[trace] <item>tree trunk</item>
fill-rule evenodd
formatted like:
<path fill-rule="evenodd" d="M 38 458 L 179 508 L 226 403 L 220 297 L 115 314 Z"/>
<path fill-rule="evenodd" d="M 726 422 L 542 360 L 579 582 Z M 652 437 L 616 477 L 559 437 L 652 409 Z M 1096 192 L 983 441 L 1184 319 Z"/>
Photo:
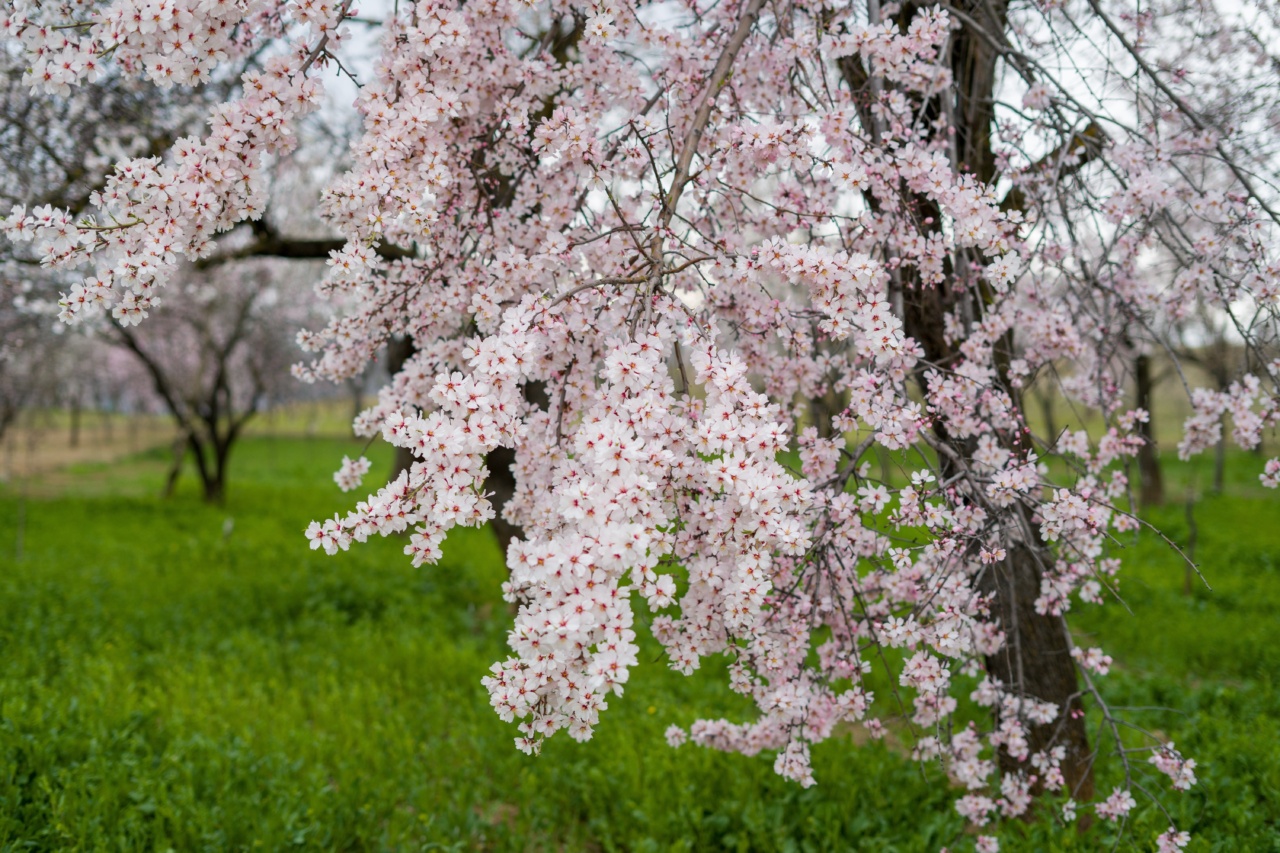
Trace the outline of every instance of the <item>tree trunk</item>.
<path fill-rule="evenodd" d="M 504 558 L 510 542 L 521 535 L 520 528 L 507 522 L 502 516 L 503 510 L 515 493 L 516 483 L 512 469 L 515 459 L 514 450 L 504 447 L 498 447 L 486 455 L 486 465 L 489 471 L 485 486 L 496 514 L 490 525 Z M 397 336 L 388 342 L 388 371 L 394 377 L 416 351 L 412 339 L 404 336 Z M 412 466 L 415 457 L 408 448 L 396 447 L 390 479 L 394 479 Z M 525 387 L 526 399 L 545 406 L 547 399 L 545 390 L 540 383 L 528 383 Z"/>
<path fill-rule="evenodd" d="M 189 433 L 186 438 L 196 464 L 196 470 L 201 483 L 203 498 L 206 503 L 218 505 L 223 503 L 225 496 L 225 468 L 226 456 L 229 446 L 219 451 L 218 439 L 209 440 L 205 437 Z"/>
<path fill-rule="evenodd" d="M 180 476 L 188 442 L 186 438 L 180 438 L 175 441 L 173 447 L 173 456 L 162 493 L 162 498 L 171 498 L 175 492 Z"/>
<path fill-rule="evenodd" d="M 1140 476 L 1140 506 L 1145 509 L 1162 504 L 1164 500 L 1163 478 L 1153 431 L 1154 414 L 1153 410 L 1154 386 L 1149 355 L 1141 354 L 1136 357 L 1134 365 L 1137 402 L 1137 407 L 1148 411 L 1148 421 L 1138 424 L 1138 433 L 1144 441 L 1138 452 L 1138 464 Z"/>
<path fill-rule="evenodd" d="M 992 614 L 1007 634 L 1006 647 L 986 661 L 987 671 L 1014 693 L 1054 704 L 1060 712 L 1053 724 L 1031 727 L 1027 735 L 1032 753 L 1052 745 L 1062 745 L 1067 752 L 1061 768 L 1068 788 L 1079 801 L 1090 800 L 1094 793 L 1091 756 L 1070 636 L 1063 617 L 1038 614 L 1034 602 L 1040 596 L 1041 577 L 1040 560 L 1048 564 L 1054 557 L 1039 541 L 1010 541 L 1007 558 L 982 574 L 978 589 L 991 597 Z M 955 132 L 951 139 L 957 168 L 970 171 L 978 180 L 990 184 L 996 176 L 996 161 L 991 142 L 998 51 L 985 36 L 963 23 L 953 31 L 950 56 L 954 86 L 926 105 L 926 113 L 954 116 Z M 967 307 L 980 318 L 988 305 L 984 287 L 955 286 L 959 272 L 947 264 L 948 278 L 934 287 L 906 277 L 900 285 L 904 331 L 920 345 L 929 364 L 948 365 L 963 357 L 946 335 L 945 316 L 958 307 Z M 1001 0 L 966 0 L 958 5 L 977 21 L 999 32 L 1005 28 L 1007 5 Z M 1008 380 L 1008 365 L 1014 354 L 1013 330 L 996 343 L 994 356 L 998 379 L 1015 407 L 1022 408 L 1024 400 Z M 950 448 L 959 460 L 971 460 L 975 442 L 950 438 L 945 423 L 938 422 L 933 430 L 937 440 Z M 921 219 L 939 230 L 943 217 L 935 202 L 923 195 L 911 195 Z M 897 20 L 905 32 L 924 2 L 904 4 Z M 1002 770 L 1034 773 L 1028 765 L 1002 753 L 999 757 Z M 922 366 L 915 377 L 923 388 Z M 1028 518 L 1027 529 L 1036 530 Z"/>
<path fill-rule="evenodd" d="M 1005 561 L 991 565 L 980 577 L 978 590 L 991 597 L 991 613 L 1005 631 L 1008 640 L 999 653 L 985 660 L 988 673 L 1013 693 L 1053 704 L 1060 711 L 1053 723 L 1028 728 L 1028 743 L 1032 753 L 1059 744 L 1067 750 L 1061 767 L 1067 789 L 1077 801 L 1086 801 L 1094 796 L 1092 761 L 1070 635 L 1063 617 L 1039 614 L 1034 605 L 1041 592 L 1041 561 L 1047 564 L 1054 560 L 1052 552 L 1038 541 L 1010 543 Z M 954 356 L 943 335 L 944 293 L 941 288 L 925 289 L 915 288 L 904 295 L 904 330 L 923 346 L 928 360 L 944 364 Z M 938 440 L 951 448 L 959 459 L 969 459 L 974 448 L 971 443 L 950 438 L 943 423 L 933 427 Z M 1002 771 L 1034 772 L 1027 764 L 1001 752 L 999 760 Z M 949 476 L 948 468 L 955 465 L 942 458 L 943 479 Z M 1038 527 L 1028 519 L 1027 528 L 1038 532 Z M 1013 344 L 1007 340 L 1002 345 L 1007 352 Z"/>
<path fill-rule="evenodd" d="M 70 405 L 70 427 L 69 446 L 74 449 L 78 447 L 80 440 L 82 407 L 81 400 L 78 393 L 71 398 Z"/>
<path fill-rule="evenodd" d="M 221 438 L 215 438 L 213 445 L 213 463 L 210 470 L 210 476 L 204 483 L 204 501 L 208 503 L 221 506 L 225 503 L 229 457 L 234 436 L 226 436 Z"/>
<path fill-rule="evenodd" d="M 415 342 L 408 336 L 395 336 L 388 341 L 387 346 L 388 372 L 393 379 L 401 370 L 416 351 Z M 401 472 L 409 470 L 413 463 L 415 458 L 410 449 L 396 446 L 389 480 L 395 480 Z"/>
<path fill-rule="evenodd" d="M 1037 613 L 1034 602 L 1040 593 L 1041 574 L 1034 551 L 1022 543 L 1009 549 L 1006 559 L 985 571 L 978 586 L 983 593 L 993 596 L 992 613 L 1008 637 L 1002 650 L 986 660 L 987 672 L 1015 693 L 1053 704 L 1060 710 L 1057 719 L 1048 724 L 1028 727 L 1028 743 L 1031 753 L 1060 745 L 1067 750 L 1061 766 L 1067 793 L 1078 801 L 1089 801 L 1094 795 L 1092 762 L 1069 632 L 1062 617 Z M 1001 749 L 998 759 L 1002 770 L 1033 772 L 1026 762 L 1018 761 Z"/>
<path fill-rule="evenodd" d="M 485 486 L 495 511 L 495 518 L 490 524 L 505 560 L 507 549 L 512 540 L 522 537 L 522 529 L 504 519 L 502 514 L 509 501 L 514 497 L 517 485 L 514 469 L 515 452 L 512 448 L 498 447 L 486 455 L 486 465 L 489 471 Z M 525 401 L 538 408 L 549 409 L 552 404 L 545 383 L 538 381 L 529 381 L 521 388 Z"/>
<path fill-rule="evenodd" d="M 505 560 L 508 547 L 512 540 L 520 537 L 522 531 L 519 527 L 510 523 L 503 518 L 502 513 L 506 505 L 515 494 L 516 482 L 512 469 L 515 459 L 515 453 L 512 449 L 500 446 L 487 454 L 486 462 L 489 472 L 485 485 L 486 490 L 491 494 L 490 499 L 496 514 L 490 524 L 501 552 Z"/>
<path fill-rule="evenodd" d="M 225 479 L 220 475 L 215 475 L 203 482 L 203 498 L 206 503 L 213 505 L 220 506 L 225 503 Z"/>

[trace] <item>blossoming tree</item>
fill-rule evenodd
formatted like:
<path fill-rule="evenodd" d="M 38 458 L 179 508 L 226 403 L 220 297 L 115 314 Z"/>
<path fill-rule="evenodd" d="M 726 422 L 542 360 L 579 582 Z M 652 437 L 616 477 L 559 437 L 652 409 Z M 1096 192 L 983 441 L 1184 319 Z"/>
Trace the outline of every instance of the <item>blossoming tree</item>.
<path fill-rule="evenodd" d="M 55 207 L 15 208 L 4 226 L 10 240 L 31 240 L 47 266 L 85 271 L 60 304 L 68 323 L 107 310 L 122 324 L 144 323 L 180 260 L 210 254 L 215 236 L 262 214 L 272 164 L 295 144 L 290 128 L 322 102 L 325 80 L 356 78 L 362 134 L 350 148 L 350 168 L 325 190 L 324 213 L 343 236 L 318 293 L 346 307 L 327 327 L 301 336 L 314 359 L 297 370 L 307 380 L 355 376 L 390 339 L 412 342 L 397 373 L 355 426 L 411 451 L 416 461 L 345 516 L 310 526 L 312 545 L 332 553 L 377 534 L 410 532 L 406 551 L 415 564 L 434 562 L 449 528 L 501 518 L 521 531 L 508 547 L 511 653 L 483 678 L 497 714 L 518 724 L 517 746 L 531 753 L 556 732 L 587 740 L 637 662 L 636 609 L 644 609 L 673 669 L 689 673 L 710 656 L 727 656 L 732 686 L 759 706 L 751 722 L 703 721 L 668 738 L 746 753 L 774 751 L 778 773 L 811 785 L 810 748 L 855 720 L 878 732 L 891 720 L 964 791 L 957 808 L 976 825 L 1027 813 L 1042 792 L 1123 822 L 1147 769 L 1186 789 L 1195 763 L 1156 739 L 1142 761 L 1094 684 L 1110 658 L 1071 644 L 1067 611 L 1106 598 L 1119 569 L 1111 532 L 1134 529 L 1124 463 L 1140 450 L 1145 413 L 1122 405 L 1133 341 L 1159 345 L 1167 321 L 1202 303 L 1229 322 L 1250 357 L 1228 390 L 1194 389 L 1182 454 L 1212 446 L 1228 411 L 1238 443 L 1255 447 L 1278 421 L 1276 189 L 1264 178 L 1276 141 L 1275 5 L 1161 2 L 1137 14 L 1113 0 L 902 2 L 417 0 L 359 15 L 348 0 L 12 0 L 3 26 L 31 63 L 25 81 L 40 92 L 64 93 L 110 69 L 169 86 L 198 86 L 251 56 L 236 96 L 210 112 L 208 133 L 178 139 L 166 154 L 120 161 L 81 219 Z M 1023 416 L 1023 392 L 1039 382 L 1101 412 L 1106 432 L 1043 435 Z M 1095 709 L 1127 782 L 1095 797 L 1085 714 Z M 350 27 L 381 28 L 376 58 L 351 49 Z M 498 459 L 515 481 L 500 507 L 486 484 Z M 872 697 L 866 680 L 887 669 L 893 696 Z M 354 460 L 336 478 L 353 489 L 369 465 Z M 1159 846 L 1179 849 L 1187 837 L 1171 825 Z M 968 695 L 985 714 L 966 719 L 956 700 Z M 1270 460 L 1262 479 L 1275 486 L 1280 460 Z"/>
<path fill-rule="evenodd" d="M 299 292 L 300 282 L 280 269 L 280 262 L 257 261 L 224 266 L 201 272 L 185 271 L 181 297 L 140 328 L 119 322 L 103 324 L 102 338 L 132 356 L 153 392 L 172 419 L 192 460 L 206 501 L 220 504 L 225 498 L 232 450 L 249 422 L 267 407 L 289 397 L 287 393 L 300 387 L 289 381 L 289 364 L 298 354 L 289 330 L 317 317 L 309 311 L 305 289 Z M 183 457 L 178 455 L 166 491 L 172 491 Z"/>

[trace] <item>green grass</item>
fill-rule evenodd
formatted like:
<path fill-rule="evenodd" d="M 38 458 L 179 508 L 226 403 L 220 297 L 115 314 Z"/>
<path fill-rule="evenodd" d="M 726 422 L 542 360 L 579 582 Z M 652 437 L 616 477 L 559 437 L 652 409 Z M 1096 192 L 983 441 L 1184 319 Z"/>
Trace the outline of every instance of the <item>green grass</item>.
<path fill-rule="evenodd" d="M 117 464 L 74 469 L 61 493 L 23 499 L 14 485 L 0 493 L 0 849 L 175 850 L 934 850 L 946 843 L 964 848 L 963 827 L 934 768 L 920 768 L 886 746 L 840 737 L 814 751 L 819 786 L 805 791 L 774 776 L 770 760 L 665 746 L 662 730 L 707 715 L 746 719 L 750 712 L 714 665 L 687 679 L 665 669 L 650 641 L 624 697 L 612 700 L 593 741 L 581 746 L 560 735 L 535 760 L 513 749 L 514 729 L 492 714 L 479 678 L 504 652 L 509 613 L 497 592 L 505 571 L 486 531 L 455 532 L 440 566 L 412 569 L 396 540 L 379 540 L 330 559 L 308 551 L 301 532 L 309 520 L 346 508 L 329 477 L 339 458 L 359 446 L 343 442 L 253 438 L 237 449 L 227 507 L 201 505 L 189 477 L 172 501 L 157 500 L 168 451 Z M 1280 850 L 1280 503 L 1247 488 L 1251 456 L 1232 458 L 1232 496 L 1205 498 L 1197 510 L 1199 556 L 1214 588 L 1185 595 L 1178 559 L 1149 535 L 1128 542 L 1121 592 L 1134 615 L 1115 605 L 1079 615 L 1077 628 L 1117 657 L 1116 672 L 1103 683 L 1111 703 L 1169 709 L 1134 713 L 1137 722 L 1164 733 L 1200 762 L 1201 785 L 1186 795 L 1161 797 L 1183 826 L 1199 835 L 1192 850 Z M 1110 827 L 1053 836 L 1045 821 L 1015 828 L 1003 849 L 1099 849 L 1113 838 Z M 1130 843 L 1147 850 L 1161 819 L 1145 806 Z M 1176 537 L 1186 532 L 1183 509 L 1175 505 L 1160 514 Z M 390 464 L 374 447 L 375 473 Z"/>

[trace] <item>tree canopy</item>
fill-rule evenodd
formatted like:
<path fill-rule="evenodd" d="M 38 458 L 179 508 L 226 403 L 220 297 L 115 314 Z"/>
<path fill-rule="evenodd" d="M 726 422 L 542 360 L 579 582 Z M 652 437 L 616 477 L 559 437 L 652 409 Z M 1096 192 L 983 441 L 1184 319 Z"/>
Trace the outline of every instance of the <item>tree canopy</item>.
<path fill-rule="evenodd" d="M 711 655 L 728 658 L 731 686 L 757 704 L 752 721 L 705 720 L 668 738 L 750 754 L 771 750 L 779 774 L 812 785 L 810 749 L 851 722 L 903 731 L 920 760 L 944 765 L 962 814 L 978 826 L 1028 813 L 1039 794 L 1057 798 L 1066 821 L 1080 812 L 1123 822 L 1154 773 L 1178 791 L 1194 783 L 1194 762 L 1154 735 L 1135 748 L 1095 685 L 1111 661 L 1101 649 L 1072 647 L 1068 611 L 1109 598 L 1120 568 L 1114 537 L 1136 527 L 1127 464 L 1150 442 L 1149 413 L 1129 399 L 1136 359 L 1154 354 L 1175 364 L 1198 326 L 1226 327 L 1243 356 L 1231 382 L 1185 389 L 1193 407 L 1178 452 L 1189 456 L 1216 444 L 1227 414 L 1237 443 L 1257 448 L 1280 421 L 1276 158 L 1279 6 L 1163 0 L 1140 9 L 1109 0 L 910 2 L 421 0 L 356 11 L 351 0 L 12 0 L 3 23 L 28 85 L 54 113 L 78 90 L 118 78 L 143 79 L 163 93 L 211 92 L 204 131 L 180 124 L 146 151 L 128 151 L 77 210 L 33 197 L 4 220 L 5 235 L 49 270 L 76 276 L 59 305 L 67 323 L 107 313 L 125 327 L 150 321 L 181 261 L 210 257 L 218 237 L 264 215 L 274 170 L 330 90 L 354 95 L 360 124 L 322 198 L 322 214 L 338 235 L 317 293 L 340 309 L 329 324 L 303 334 L 303 379 L 342 381 L 359 374 L 391 342 L 410 342 L 393 377 L 355 428 L 413 452 L 413 463 L 344 516 L 310 526 L 311 545 L 333 553 L 375 534 L 408 533 L 408 557 L 429 564 L 451 527 L 502 519 L 518 531 L 508 548 L 511 653 L 483 678 L 496 713 L 519 726 L 515 744 L 530 753 L 559 731 L 586 740 L 637 664 L 637 622 L 646 622 L 675 669 L 690 673 Z M 1097 412 L 1099 430 L 1049 433 L 1028 417 L 1023 398 L 1035 387 Z M 1125 784 L 1095 795 L 1085 708 L 1098 710 Z M 337 480 L 354 489 L 369 465 L 348 459 Z M 1180 850 L 1187 836 L 1171 825 L 1159 846 Z M 1262 482 L 1276 486 L 1280 460 L 1270 460 Z"/>

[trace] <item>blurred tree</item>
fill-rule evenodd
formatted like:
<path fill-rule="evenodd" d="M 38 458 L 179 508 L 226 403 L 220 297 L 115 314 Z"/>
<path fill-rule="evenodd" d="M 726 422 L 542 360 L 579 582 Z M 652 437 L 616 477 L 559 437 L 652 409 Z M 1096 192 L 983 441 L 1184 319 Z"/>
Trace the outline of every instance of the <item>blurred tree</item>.
<path fill-rule="evenodd" d="M 107 336 L 132 355 L 144 367 L 151 386 L 177 424 L 194 461 L 206 501 L 220 502 L 225 498 L 230 451 L 252 417 L 296 388 L 288 367 L 298 358 L 293 330 L 314 319 L 308 312 L 309 301 L 295 291 L 306 284 L 285 285 L 266 263 L 226 265 L 214 271 L 192 272 L 182 285 L 183 297 L 155 312 L 153 321 L 136 328 L 112 321 Z"/>

